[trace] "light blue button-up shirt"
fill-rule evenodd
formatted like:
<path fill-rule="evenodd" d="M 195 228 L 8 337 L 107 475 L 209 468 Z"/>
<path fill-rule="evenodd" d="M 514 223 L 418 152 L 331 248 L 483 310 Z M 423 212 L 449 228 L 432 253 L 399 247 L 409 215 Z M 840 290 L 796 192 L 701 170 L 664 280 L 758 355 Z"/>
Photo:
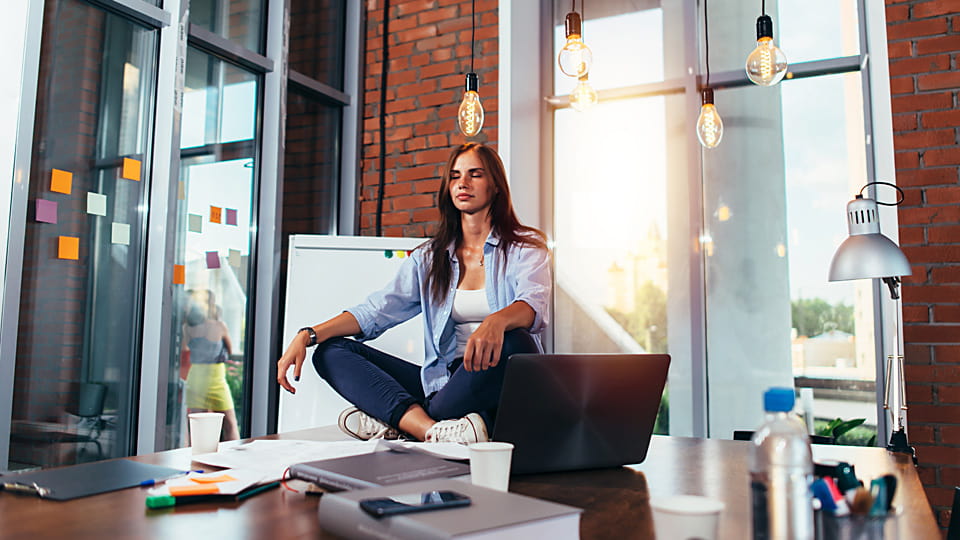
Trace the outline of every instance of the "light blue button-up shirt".
<path fill-rule="evenodd" d="M 385 288 L 372 294 L 362 303 L 348 309 L 358 322 L 362 332 L 356 337 L 362 341 L 374 339 L 385 331 L 423 312 L 424 318 L 424 345 L 425 357 L 421 375 L 424 391 L 427 396 L 442 388 L 450 377 L 448 366 L 455 359 L 456 349 L 455 330 L 451 315 L 455 289 L 460 277 L 459 263 L 453 245 L 448 248 L 452 271 L 450 290 L 442 304 L 436 305 L 431 298 L 428 279 L 430 253 L 425 245 L 417 248 L 403 263 L 397 275 Z M 491 312 L 496 312 L 517 301 L 526 302 L 535 311 L 535 319 L 529 330 L 540 347 L 540 334 L 547 325 L 551 288 L 551 272 L 548 251 L 528 245 L 511 245 L 505 255 L 498 249 L 499 238 L 491 232 L 486 241 L 483 250 L 486 293 Z"/>

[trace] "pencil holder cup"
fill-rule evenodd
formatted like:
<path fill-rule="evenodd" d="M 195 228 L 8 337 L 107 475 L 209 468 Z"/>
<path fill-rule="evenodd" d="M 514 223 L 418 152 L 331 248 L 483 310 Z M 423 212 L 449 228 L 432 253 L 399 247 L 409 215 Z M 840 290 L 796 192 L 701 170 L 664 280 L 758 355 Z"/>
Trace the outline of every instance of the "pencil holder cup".
<path fill-rule="evenodd" d="M 884 516 L 858 516 L 854 515 L 842 516 L 836 516 L 831 513 L 817 510 L 815 514 L 815 524 L 816 540 L 896 540 L 909 537 L 899 535 L 899 516 L 902 512 L 902 508 L 894 508 Z"/>

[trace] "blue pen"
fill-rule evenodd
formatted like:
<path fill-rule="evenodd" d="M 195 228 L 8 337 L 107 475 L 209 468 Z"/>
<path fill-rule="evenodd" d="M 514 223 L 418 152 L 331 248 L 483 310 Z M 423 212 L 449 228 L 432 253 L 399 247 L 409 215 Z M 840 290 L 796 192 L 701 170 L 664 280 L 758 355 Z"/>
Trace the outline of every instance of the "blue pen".
<path fill-rule="evenodd" d="M 186 471 L 172 475 L 168 477 L 162 478 L 150 479 L 140 482 L 140 486 L 145 487 L 153 486 L 159 483 L 162 483 L 167 481 L 173 479 L 193 473 L 202 473 L 205 471 L 199 470 L 195 470 L 191 471 Z"/>

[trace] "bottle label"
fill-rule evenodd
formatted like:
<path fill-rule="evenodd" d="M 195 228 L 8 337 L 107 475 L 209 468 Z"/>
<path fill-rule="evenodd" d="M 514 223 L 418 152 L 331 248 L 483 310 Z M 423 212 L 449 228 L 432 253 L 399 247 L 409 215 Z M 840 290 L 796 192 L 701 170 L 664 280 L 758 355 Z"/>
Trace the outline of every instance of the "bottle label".
<path fill-rule="evenodd" d="M 751 484 L 752 512 L 753 540 L 769 540 L 769 519 L 767 503 L 767 486 L 762 482 L 754 480 Z"/>

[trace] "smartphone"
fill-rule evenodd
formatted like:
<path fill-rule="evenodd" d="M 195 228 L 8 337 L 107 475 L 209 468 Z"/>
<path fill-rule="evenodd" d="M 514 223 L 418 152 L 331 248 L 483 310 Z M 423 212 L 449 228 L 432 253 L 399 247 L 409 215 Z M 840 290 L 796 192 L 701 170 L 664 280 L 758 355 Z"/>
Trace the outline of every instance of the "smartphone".
<path fill-rule="evenodd" d="M 443 490 L 379 498 L 364 499 L 359 501 L 360 508 L 367 513 L 375 517 L 380 517 L 398 514 L 467 506 L 472 502 L 469 497 L 458 492 Z"/>

